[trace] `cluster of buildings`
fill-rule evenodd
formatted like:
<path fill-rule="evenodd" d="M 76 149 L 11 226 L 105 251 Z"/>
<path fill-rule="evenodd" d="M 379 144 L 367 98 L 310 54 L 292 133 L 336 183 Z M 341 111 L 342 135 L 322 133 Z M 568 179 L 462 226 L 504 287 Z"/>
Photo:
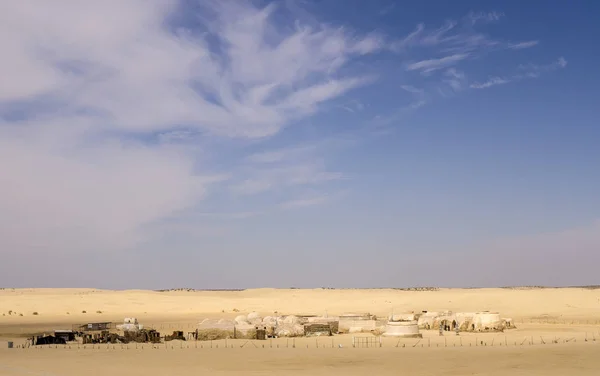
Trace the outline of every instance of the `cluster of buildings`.
<path fill-rule="evenodd" d="M 369 313 L 347 313 L 337 316 L 297 315 L 275 316 L 262 316 L 256 312 L 252 312 L 247 315 L 239 315 L 233 319 L 205 319 L 198 323 L 196 331 L 187 334 L 197 340 L 205 338 L 198 335 L 203 331 L 219 332 L 222 336 L 213 338 L 238 338 L 261 339 L 281 337 L 318 336 L 348 333 L 372 333 L 385 336 L 405 338 L 422 338 L 421 330 L 432 330 L 464 332 L 497 332 L 515 328 L 512 319 L 502 318 L 499 313 L 487 311 L 473 312 L 461 312 L 443 311 L 437 312 L 423 311 L 418 313 L 409 313 L 393 314 L 385 319 L 381 319 Z M 31 339 L 33 345 L 44 344 L 61 344 L 81 338 L 83 343 L 114 343 L 147 342 L 157 343 L 161 341 L 160 333 L 152 329 L 147 329 L 134 318 L 125 318 L 123 323 L 115 326 L 107 322 L 73 326 L 73 330 L 57 330 L 51 335 L 36 336 Z M 178 339 L 185 340 L 183 332 L 177 331 L 170 335 L 162 337 L 166 341 Z"/>
<path fill-rule="evenodd" d="M 198 324 L 198 330 L 205 330 L 216 329 L 235 333 L 233 338 L 238 338 L 252 331 L 264 332 L 264 337 L 287 337 L 370 332 L 387 336 L 410 338 L 418 338 L 423 337 L 419 330 L 429 330 L 475 332 L 496 332 L 514 328 L 512 320 L 507 318 L 502 318 L 499 313 L 486 311 L 476 312 L 455 312 L 449 311 L 435 312 L 424 311 L 417 313 L 394 314 L 383 320 L 369 313 L 348 313 L 336 316 L 296 315 L 261 317 L 256 311 L 246 315 L 240 315 L 232 320 L 226 319 L 205 319 Z"/>
<path fill-rule="evenodd" d="M 496 332 L 515 328 L 512 319 L 508 318 L 502 318 L 498 312 L 483 311 L 475 312 L 455 312 L 450 311 L 434 312 L 424 311 L 410 318 L 416 320 L 420 329 L 437 329 L 441 328 L 446 331 L 454 331 L 456 330 L 466 332 Z"/>

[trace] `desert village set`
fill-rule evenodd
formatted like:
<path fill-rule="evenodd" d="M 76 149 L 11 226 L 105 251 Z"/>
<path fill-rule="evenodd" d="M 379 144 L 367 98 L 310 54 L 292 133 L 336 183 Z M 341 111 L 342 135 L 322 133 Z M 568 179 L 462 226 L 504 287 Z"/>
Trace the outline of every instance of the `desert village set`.
<path fill-rule="evenodd" d="M 162 336 L 156 329 L 146 327 L 135 318 L 125 318 L 121 324 L 115 324 L 111 322 L 101 322 L 73 325 L 71 329 L 57 329 L 51 334 L 32 334 L 25 344 L 19 346 L 32 346 L 56 344 L 66 344 L 72 342 L 84 344 L 149 343 L 158 343 L 177 340 L 209 341 L 223 339 L 235 339 L 264 340 L 268 338 L 290 337 L 329 336 L 348 333 L 361 333 L 370 334 L 375 338 L 379 336 L 402 338 L 422 338 L 421 330 L 436 330 L 441 336 L 446 332 L 453 332 L 457 335 L 461 332 L 501 332 L 515 327 L 511 319 L 501 317 L 499 313 L 487 311 L 477 312 L 457 312 L 447 311 L 437 312 L 424 311 L 416 313 L 394 313 L 383 319 L 369 313 L 347 313 L 337 316 L 321 315 L 282 315 L 262 316 L 256 312 L 251 312 L 246 315 L 240 314 L 233 319 L 222 318 L 201 320 L 194 331 L 175 331 L 171 334 Z"/>

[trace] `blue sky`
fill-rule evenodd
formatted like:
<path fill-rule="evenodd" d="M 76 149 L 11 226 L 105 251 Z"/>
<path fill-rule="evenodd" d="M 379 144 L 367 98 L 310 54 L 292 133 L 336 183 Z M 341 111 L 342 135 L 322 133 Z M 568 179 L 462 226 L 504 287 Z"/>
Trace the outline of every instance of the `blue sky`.
<path fill-rule="evenodd" d="M 600 184 L 597 116 L 598 54 L 593 37 L 600 33 L 595 17 L 600 7 L 593 1 L 548 6 L 548 2 L 402 1 L 131 1 L 80 2 L 26 1 L 0 5 L 0 46 L 7 57 L 0 64 L 4 79 L 0 91 L 0 285 L 115 288 L 376 287 L 421 286 L 577 285 L 598 283 L 594 277 L 600 254 Z M 74 270 L 57 276 L 54 269 L 66 265 Z"/>

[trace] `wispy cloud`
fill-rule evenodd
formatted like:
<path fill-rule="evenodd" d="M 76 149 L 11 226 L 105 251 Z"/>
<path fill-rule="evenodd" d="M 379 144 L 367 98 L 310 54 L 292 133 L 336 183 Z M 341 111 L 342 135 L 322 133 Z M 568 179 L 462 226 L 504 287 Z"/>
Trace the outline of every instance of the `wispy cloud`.
<path fill-rule="evenodd" d="M 371 53 L 378 51 L 385 47 L 385 38 L 381 35 L 374 33 L 360 39 L 350 47 L 348 51 L 365 55 Z"/>
<path fill-rule="evenodd" d="M 464 72 L 459 71 L 454 68 L 449 68 L 445 73 L 442 81 L 450 87 L 452 91 L 457 92 L 463 89 L 465 85 L 466 80 L 466 76 Z"/>
<path fill-rule="evenodd" d="M 240 195 L 252 195 L 273 190 L 281 190 L 287 187 L 302 186 L 313 186 L 345 178 L 342 172 L 327 171 L 323 164 L 313 161 L 309 162 L 287 163 L 283 165 L 258 167 L 241 170 L 238 174 L 242 176 L 247 175 L 252 177 L 241 181 L 232 183 L 230 186 L 232 193 Z"/>
<path fill-rule="evenodd" d="M 463 20 L 460 22 L 451 20 L 446 22 L 437 29 L 430 29 L 421 23 L 417 25 L 415 29 L 402 39 L 391 42 L 390 46 L 390 50 L 399 53 L 407 54 L 411 51 L 417 49 L 429 51 L 436 54 L 465 54 L 474 55 L 492 49 L 501 47 L 503 43 L 475 30 L 467 21 Z"/>
<path fill-rule="evenodd" d="M 511 43 L 507 46 L 511 49 L 524 49 L 533 47 L 539 44 L 539 41 L 535 40 L 531 40 L 533 41 L 528 41 L 517 43 Z"/>
<path fill-rule="evenodd" d="M 348 112 L 353 113 L 364 110 L 365 106 L 361 101 L 356 100 L 352 100 L 343 104 L 339 105 L 339 107 L 347 111 Z"/>
<path fill-rule="evenodd" d="M 426 57 L 418 61 L 413 61 L 407 64 L 405 69 L 410 72 L 418 72 L 426 79 L 438 81 L 429 85 L 424 85 L 426 89 L 423 94 L 435 92 L 444 97 L 452 96 L 466 88 L 479 89 L 488 88 L 524 79 L 537 77 L 544 73 L 566 67 L 566 60 L 560 59 L 551 65 L 539 66 L 531 64 L 521 67 L 523 73 L 515 74 L 511 76 L 492 76 L 482 82 L 472 82 L 466 75 L 474 76 L 460 67 L 466 61 L 482 61 L 486 54 L 531 48 L 539 44 L 539 40 L 531 40 L 514 43 L 490 36 L 476 30 L 476 25 L 500 21 L 505 15 L 500 12 L 471 12 L 458 21 L 449 20 L 436 29 L 429 28 L 421 23 L 406 36 L 391 43 L 390 48 L 393 52 L 405 54 L 410 60 L 411 52 L 418 49 L 418 55 Z M 375 124 L 396 122 L 399 114 L 419 108 L 428 102 L 420 99 L 408 105 L 403 106 L 392 115 L 381 115 L 374 119 Z"/>
<path fill-rule="evenodd" d="M 306 189 L 325 187 L 349 176 L 328 164 L 322 153 L 309 148 L 274 149 L 248 156 L 242 151 L 227 153 L 237 145 L 254 145 L 320 112 L 330 104 L 367 117 L 366 101 L 350 101 L 343 96 L 378 81 L 355 61 L 367 64 L 373 61 L 362 57 L 382 51 L 393 51 L 393 58 L 410 62 L 405 68 L 419 79 L 396 83 L 398 104 L 390 115 L 383 114 L 372 123 L 389 124 L 430 102 L 430 92 L 442 85 L 456 92 L 468 86 L 467 73 L 459 65 L 493 51 L 533 47 L 533 41 L 510 44 L 477 31 L 473 25 L 498 19 L 496 12 L 476 14 L 429 28 L 422 23 L 398 39 L 378 33 L 362 33 L 316 21 L 295 23 L 292 27 L 279 21 L 283 6 L 256 7 L 249 1 L 199 1 L 192 10 L 182 8 L 186 1 L 135 0 L 118 2 L 25 2 L 0 2 L 0 46 L 4 54 L 0 64 L 0 160 L 12 162 L 0 164 L 0 248 L 17 252 L 40 251 L 116 250 L 130 248 L 151 235 L 147 229 L 184 212 L 194 210 L 214 192 L 245 197 L 267 192 L 281 193 L 277 200 L 317 202 L 320 196 L 305 196 Z M 565 58 L 551 65 L 524 65 L 516 75 L 496 79 L 510 81 L 534 77 L 567 66 Z M 417 80 L 436 79 L 433 85 Z M 193 19 L 193 27 L 180 21 Z M 487 80 L 478 86 L 491 87 Z"/>
<path fill-rule="evenodd" d="M 417 49 L 421 51 L 428 51 L 432 57 L 408 64 L 407 71 L 419 71 L 424 74 L 429 74 L 440 69 L 455 66 L 465 60 L 472 60 L 489 53 L 505 50 L 514 50 L 530 48 L 538 44 L 537 40 L 526 41 L 515 43 L 492 37 L 487 34 L 480 32 L 476 29 L 476 24 L 486 23 L 499 21 L 505 14 L 498 12 L 471 12 L 460 20 L 449 20 L 437 28 L 428 28 L 422 23 L 418 24 L 415 29 L 403 38 L 391 42 L 389 46 L 390 50 L 410 56 L 410 52 Z"/>
<path fill-rule="evenodd" d="M 370 77 L 341 70 L 350 62 L 382 48 L 382 38 L 376 34 L 362 35 L 324 24 L 298 25 L 292 30 L 275 21 L 277 7 L 256 8 L 247 2 L 209 1 L 198 3 L 195 29 L 175 23 L 182 9 L 178 1 L 134 0 L 121 2 L 0 3 L 0 45 L 4 53 L 0 63 L 0 160 L 11 160 L 11 164 L 0 164 L 0 224 L 0 248 L 17 252 L 46 251 L 111 250 L 129 248 L 150 235 L 144 228 L 197 206 L 231 171 L 214 171 L 204 154 L 181 144 L 198 133 L 204 139 L 260 139 L 275 135 L 288 125 L 319 112 L 322 105 L 372 81 Z M 231 176 L 241 194 L 272 189 L 272 184 L 307 184 L 339 178 L 339 173 L 328 171 L 318 163 L 306 163 L 258 174 Z"/>
<path fill-rule="evenodd" d="M 466 59 L 470 55 L 466 54 L 456 54 L 440 58 L 424 60 L 410 64 L 406 67 L 408 71 L 417 70 L 427 73 L 452 65 L 462 60 Z"/>
<path fill-rule="evenodd" d="M 406 91 L 413 94 L 423 94 L 424 92 L 424 90 L 423 89 L 415 88 L 414 86 L 408 85 L 401 85 L 401 88 Z"/>
<path fill-rule="evenodd" d="M 425 28 L 424 24 L 418 24 L 415 30 L 402 39 L 394 41 L 390 44 L 390 50 L 397 52 L 404 52 L 409 48 L 417 46 L 421 43 L 421 39 L 423 32 Z"/>
<path fill-rule="evenodd" d="M 289 190 L 301 188 L 310 188 L 347 178 L 342 172 L 328 170 L 322 156 L 324 150 L 334 146 L 329 143 L 309 143 L 251 154 L 245 160 L 235 174 L 240 179 L 235 179 L 229 183 L 230 191 L 235 195 L 248 196 L 273 191 L 281 193 Z"/>
<path fill-rule="evenodd" d="M 510 80 L 508 79 L 497 77 L 493 77 L 488 80 L 488 81 L 481 83 L 474 83 L 470 85 L 471 88 L 478 89 L 482 89 L 487 88 L 498 85 L 502 85 L 510 82 Z"/>
<path fill-rule="evenodd" d="M 504 13 L 494 11 L 492 12 L 470 12 L 465 18 L 473 25 L 479 22 L 485 22 L 483 23 L 499 21 L 503 16 L 504 18 Z"/>
<path fill-rule="evenodd" d="M 565 68 L 567 66 L 567 62 L 562 56 L 558 60 L 552 63 L 544 65 L 539 65 L 531 64 L 518 66 L 522 72 L 508 77 L 492 77 L 482 83 L 476 82 L 471 84 L 470 87 L 474 89 L 483 89 L 505 84 L 526 79 L 538 78 L 543 74 L 559 69 Z"/>
<path fill-rule="evenodd" d="M 563 57 L 559 57 L 557 60 L 552 63 L 543 65 L 539 65 L 531 63 L 529 64 L 522 64 L 518 67 L 522 71 L 527 73 L 524 74 L 532 73 L 536 74 L 554 71 L 555 70 L 565 68 L 568 64 L 567 60 Z"/>

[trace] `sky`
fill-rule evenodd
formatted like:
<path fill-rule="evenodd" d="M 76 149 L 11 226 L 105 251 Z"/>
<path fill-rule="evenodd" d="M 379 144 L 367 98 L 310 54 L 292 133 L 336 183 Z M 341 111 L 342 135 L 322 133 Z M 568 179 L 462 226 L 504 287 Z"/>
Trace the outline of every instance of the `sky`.
<path fill-rule="evenodd" d="M 597 285 L 600 259 L 600 128 L 597 124 L 600 77 L 597 70 L 600 3 L 595 2 L 495 1 L 289 0 L 274 1 L 182 0 L 23 0 L 0 2 L 0 287 L 88 287 L 117 289 L 301 287 L 482 287 L 528 285 Z"/>

